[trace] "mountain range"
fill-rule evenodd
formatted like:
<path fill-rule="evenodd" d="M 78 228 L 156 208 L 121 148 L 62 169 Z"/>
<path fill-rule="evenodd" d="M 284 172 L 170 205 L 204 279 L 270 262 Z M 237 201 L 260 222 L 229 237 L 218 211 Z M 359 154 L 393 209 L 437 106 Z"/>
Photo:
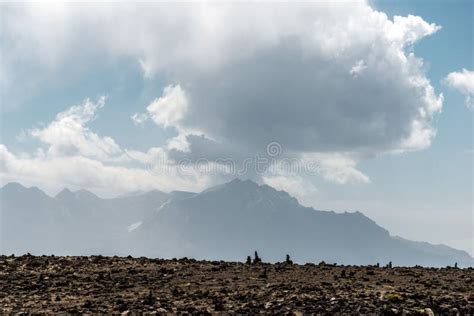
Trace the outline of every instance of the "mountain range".
<path fill-rule="evenodd" d="M 17 183 L 9 183 L 0 189 L 1 224 L 0 241 L 0 254 L 22 254 L 89 255 L 93 254 L 112 255 L 126 255 L 171 258 L 176 257 L 188 257 L 203 259 L 242 261 L 256 249 L 265 261 L 275 262 L 283 260 L 286 254 L 290 254 L 293 260 L 300 263 L 321 261 L 345 264 L 385 264 L 390 261 L 395 265 L 408 265 L 441 266 L 452 265 L 456 262 L 461 266 L 474 266 L 474 260 L 467 252 L 440 245 L 412 241 L 394 236 L 360 212 L 338 213 L 318 210 L 300 205 L 297 200 L 284 191 L 278 191 L 268 185 L 259 185 L 252 181 L 236 179 L 230 182 L 196 193 L 176 191 L 167 193 L 156 190 L 144 193 L 138 193 L 107 199 L 101 198 L 86 190 L 72 191 L 65 189 L 52 198 L 36 187 L 27 188 Z"/>

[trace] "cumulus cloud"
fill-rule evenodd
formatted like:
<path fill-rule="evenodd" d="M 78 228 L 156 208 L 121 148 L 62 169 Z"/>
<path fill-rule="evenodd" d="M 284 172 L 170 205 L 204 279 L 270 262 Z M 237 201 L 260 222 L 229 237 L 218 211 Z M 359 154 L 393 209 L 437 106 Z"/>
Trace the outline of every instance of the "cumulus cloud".
<path fill-rule="evenodd" d="M 179 85 L 175 86 L 169 86 L 165 87 L 163 95 L 159 98 L 155 100 L 147 107 L 147 111 L 150 116 L 155 123 L 164 127 L 175 126 L 181 121 L 186 113 L 188 105 L 188 101 L 186 96 L 184 92 Z"/>
<path fill-rule="evenodd" d="M 214 183 L 212 178 L 205 174 L 189 171 L 184 175 L 178 167 L 171 165 L 166 165 L 166 161 L 156 165 L 135 167 L 110 164 L 94 159 L 81 156 L 55 157 L 39 154 L 29 157 L 23 157 L 10 152 L 6 146 L 0 144 L 0 172 L 2 184 L 10 182 L 19 182 L 25 185 L 40 187 L 50 194 L 54 194 L 65 187 L 73 189 L 86 188 L 104 197 L 110 197 L 118 194 L 135 191 L 145 191 L 155 189 L 170 191 L 178 188 L 191 191 L 201 190 Z"/>
<path fill-rule="evenodd" d="M 87 188 L 104 196 L 111 196 L 125 192 L 158 189 L 169 191 L 179 188 L 183 190 L 196 190 L 203 189 L 210 185 L 214 179 L 210 175 L 200 172 L 194 168 L 184 168 L 169 160 L 165 149 L 157 147 L 150 148 L 145 152 L 120 147 L 111 137 L 101 136 L 89 129 L 88 124 L 97 117 L 97 113 L 105 104 L 106 99 L 102 97 L 95 102 L 87 99 L 82 103 L 59 113 L 53 121 L 43 128 L 35 128 L 22 134 L 24 138 L 32 137 L 39 140 L 41 144 L 33 153 L 13 153 L 4 145 L 0 143 L 0 176 L 2 184 L 13 181 L 18 181 L 26 185 L 33 185 L 38 186 L 53 194 L 64 187 L 77 188 Z"/>
<path fill-rule="evenodd" d="M 297 198 L 298 202 L 305 206 L 311 206 L 315 205 L 317 201 L 318 191 L 316 187 L 309 181 L 300 176 L 292 174 L 287 174 L 283 175 L 278 175 L 263 176 L 263 182 L 268 185 L 278 190 L 282 190 L 287 192 L 291 195 Z"/>
<path fill-rule="evenodd" d="M 276 140 L 284 149 L 284 157 L 311 158 L 320 165 L 320 173 L 326 179 L 337 183 L 358 182 L 366 183 L 371 180 L 356 168 L 357 161 L 366 157 L 428 148 L 436 133 L 431 123 L 434 115 L 442 109 L 443 97 L 435 93 L 423 70 L 423 62 L 412 53 L 412 45 L 425 36 L 435 33 L 440 27 L 415 16 L 395 17 L 392 22 L 385 14 L 375 11 L 362 2 L 342 5 L 312 4 L 308 7 L 291 6 L 289 11 L 294 20 L 280 22 L 288 26 L 283 30 L 274 10 L 264 15 L 273 32 L 266 34 L 267 29 L 259 25 L 245 8 L 239 12 L 259 29 L 258 36 L 268 35 L 267 41 L 259 38 L 258 44 L 245 49 L 246 54 L 237 53 L 226 55 L 226 59 L 205 68 L 196 60 L 187 60 L 195 68 L 187 69 L 173 67 L 176 82 L 180 82 L 188 97 L 187 110 L 180 120 L 180 128 L 201 131 L 202 135 L 178 136 L 185 155 L 174 150 L 170 156 L 182 158 L 187 155 L 192 161 L 200 158 L 231 157 L 236 160 L 256 154 L 265 155 L 266 144 Z M 217 21 L 227 12 L 216 9 Z M 235 24 L 223 24 L 234 33 Z M 231 46 L 240 44 L 225 42 Z"/>
<path fill-rule="evenodd" d="M 369 177 L 356 168 L 358 162 L 356 158 L 345 155 L 342 153 L 334 153 L 326 154 L 317 153 L 303 156 L 303 162 L 308 166 L 313 166 L 318 174 L 322 175 L 324 179 L 328 180 L 328 181 L 340 184 L 353 183 L 370 183 L 371 181 Z"/>
<path fill-rule="evenodd" d="M 97 110 L 104 106 L 106 98 L 102 96 L 96 103 L 87 98 L 82 104 L 73 106 L 67 110 L 58 114 L 53 122 L 44 128 L 36 128 L 29 131 L 33 137 L 48 145 L 48 154 L 52 156 L 61 156 L 80 155 L 86 157 L 98 158 L 102 160 L 113 159 L 124 153 L 112 138 L 108 137 L 101 137 L 89 129 L 86 125 L 94 119 L 95 119 Z"/>
<path fill-rule="evenodd" d="M 474 109 L 474 72 L 466 69 L 462 69 L 461 71 L 457 72 L 452 72 L 447 75 L 444 79 L 444 83 L 456 90 L 465 96 L 465 104 L 469 109 Z"/>
<path fill-rule="evenodd" d="M 326 27 L 309 33 L 303 32 L 287 37 L 282 37 L 278 43 L 254 52 L 251 57 L 243 58 L 208 72 L 199 72 L 179 77 L 190 97 L 190 105 L 181 125 L 202 130 L 204 134 L 223 143 L 227 142 L 252 150 L 263 149 L 270 141 L 277 140 L 287 150 L 295 153 L 320 152 L 363 152 L 375 154 L 397 150 L 401 151 L 422 149 L 429 146 L 433 137 L 432 116 L 442 108 L 442 97 L 435 94 L 422 69 L 422 62 L 411 53 L 405 53 L 404 30 L 413 23 L 417 28 L 406 30 L 419 35 L 405 36 L 410 44 L 430 29 L 434 32 L 437 27 L 417 19 L 408 24 L 401 18 L 396 20 L 402 27 L 376 12 L 361 10 L 360 15 L 343 12 L 340 20 L 323 23 L 326 19 L 320 15 L 313 18 Z M 365 60 L 364 72 L 359 66 L 359 74 L 356 79 L 349 72 L 361 59 Z M 365 41 L 345 41 L 350 38 L 366 37 Z M 360 23 L 360 29 L 348 26 Z"/>
<path fill-rule="evenodd" d="M 88 61 L 131 58 L 141 66 L 145 77 L 150 78 L 159 74 L 169 80 L 163 94 L 149 104 L 144 113 L 136 113 L 131 118 L 137 125 L 149 120 L 164 128 L 172 127 L 178 132 L 162 150 L 171 162 L 188 159 L 192 164 L 200 159 L 230 158 L 241 164 L 246 158 L 258 155 L 268 158 L 267 145 L 276 141 L 283 150 L 278 159 L 294 159 L 319 165 L 318 173 L 327 180 L 339 183 L 357 182 L 368 183 L 371 179 L 356 168 L 358 162 L 375 156 L 423 149 L 429 147 L 436 133 L 431 121 L 442 109 L 443 97 L 435 92 L 424 72 L 423 61 L 415 56 L 413 45 L 423 38 L 436 32 L 440 27 L 417 16 L 395 17 L 391 20 L 382 12 L 377 11 L 362 1 L 277 3 L 198 3 L 174 4 L 164 3 L 132 5 L 126 4 L 63 5 L 54 7 L 7 6 L 2 34 L 7 46 L 5 73 L 11 76 L 16 66 L 33 63 L 41 69 L 62 69 L 74 58 Z M 105 161 L 109 156 L 120 155 L 120 149 L 111 139 L 95 137 L 89 130 L 79 130 L 79 140 L 73 144 L 73 149 L 84 157 Z M 49 132 L 36 133 L 37 137 L 50 146 L 48 152 L 71 152 L 55 135 L 55 130 L 63 129 L 72 134 L 79 128 L 59 123 L 65 119 L 58 117 Z"/>

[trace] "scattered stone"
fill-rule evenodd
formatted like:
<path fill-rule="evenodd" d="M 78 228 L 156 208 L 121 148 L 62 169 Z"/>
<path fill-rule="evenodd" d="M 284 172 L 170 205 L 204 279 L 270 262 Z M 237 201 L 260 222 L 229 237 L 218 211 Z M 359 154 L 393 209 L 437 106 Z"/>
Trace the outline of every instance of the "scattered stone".
<path fill-rule="evenodd" d="M 292 263 L 288 255 L 284 262 L 275 264 L 263 263 L 256 252 L 254 259 L 247 260 L 248 265 L 237 262 L 202 261 L 186 258 L 170 260 L 139 258 L 101 257 L 66 257 L 30 256 L 10 257 L 0 256 L 0 314 L 7 314 L 178 314 L 213 314 L 223 312 L 231 314 L 280 314 L 285 315 L 328 314 L 435 315 L 474 315 L 474 295 L 472 291 L 474 268 L 453 268 L 393 267 L 389 269 L 378 269 L 374 266 L 346 266 L 322 263 L 300 265 Z"/>
<path fill-rule="evenodd" d="M 93 304 L 90 300 L 86 300 L 83 305 L 84 308 L 90 308 L 94 305 Z"/>
<path fill-rule="evenodd" d="M 148 305 L 153 305 L 155 303 L 155 299 L 151 290 L 149 290 L 149 292 L 146 298 L 144 299 L 143 304 Z"/>

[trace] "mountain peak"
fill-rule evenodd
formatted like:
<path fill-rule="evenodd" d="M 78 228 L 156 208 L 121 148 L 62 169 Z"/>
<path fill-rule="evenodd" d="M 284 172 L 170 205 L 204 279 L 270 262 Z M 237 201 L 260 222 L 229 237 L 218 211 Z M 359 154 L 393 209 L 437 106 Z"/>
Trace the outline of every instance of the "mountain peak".
<path fill-rule="evenodd" d="M 56 199 L 60 199 L 63 200 L 74 196 L 74 193 L 67 188 L 64 188 L 63 190 L 58 193 L 55 197 Z"/>
<path fill-rule="evenodd" d="M 72 191 L 64 188 L 55 198 L 51 198 L 37 188 L 27 188 L 17 183 L 11 183 L 2 188 L 2 209 L 4 221 L 12 228 L 2 237 L 16 242 L 11 245 L 22 245 L 25 236 L 17 231 L 34 231 L 33 243 L 15 251 L 47 253 L 65 251 L 75 254 L 99 250 L 111 253 L 131 253 L 153 257 L 196 257 L 212 259 L 240 260 L 256 249 L 270 261 L 280 260 L 283 254 L 291 252 L 292 257 L 297 263 L 326 261 L 349 264 L 369 264 L 392 261 L 396 264 L 409 265 L 417 264 L 443 266 L 456 262 L 463 266 L 472 265 L 473 259 L 466 253 L 447 247 L 393 238 L 388 232 L 360 212 L 344 213 L 325 212 L 302 206 L 285 191 L 279 191 L 268 185 L 260 185 L 250 180 L 235 179 L 200 193 L 174 192 L 169 194 L 152 191 L 148 194 L 126 199 L 102 199 L 87 190 Z"/>
<path fill-rule="evenodd" d="M 27 188 L 21 184 L 16 182 L 10 182 L 6 184 L 1 188 L 4 190 L 26 190 Z"/>
<path fill-rule="evenodd" d="M 34 186 L 30 187 L 26 187 L 18 182 L 12 182 L 7 184 L 0 189 L 0 193 L 2 194 L 2 203 L 7 197 L 14 200 L 17 199 L 28 201 L 36 201 L 31 203 L 36 203 L 39 201 L 44 201 L 52 198 L 37 187 Z"/>
<path fill-rule="evenodd" d="M 244 180 L 236 178 L 231 181 L 215 186 L 203 191 L 199 194 L 194 196 L 209 199 L 215 199 L 216 197 L 220 200 L 235 203 L 234 206 L 240 203 L 242 208 L 250 208 L 257 204 L 259 209 L 267 209 L 273 212 L 294 207 L 302 207 L 295 198 L 291 197 L 286 191 L 279 191 L 272 187 L 264 184 L 261 185 L 249 179 Z M 222 209 L 230 209 L 225 207 Z"/>
<path fill-rule="evenodd" d="M 83 198 L 87 198 L 98 199 L 99 197 L 90 191 L 83 189 L 81 189 L 77 191 L 76 190 L 75 195 L 78 197 Z"/>
<path fill-rule="evenodd" d="M 211 187 L 201 192 L 202 193 L 206 193 L 224 190 L 231 190 L 235 191 L 246 190 L 254 190 L 260 187 L 258 184 L 253 181 L 248 179 L 246 180 L 242 180 L 238 178 L 237 178 L 225 183 Z"/>
<path fill-rule="evenodd" d="M 10 182 L 5 185 L 1 188 L 3 192 L 14 193 L 20 193 L 25 191 L 34 192 L 38 194 L 42 194 L 47 195 L 37 187 L 34 186 L 30 187 L 26 187 L 23 185 L 17 182 Z"/>
<path fill-rule="evenodd" d="M 66 201 L 64 200 L 77 199 L 98 199 L 98 197 L 93 193 L 84 189 L 81 189 L 75 192 L 73 192 L 69 189 L 68 188 L 64 188 L 63 190 L 58 193 L 55 197 L 56 199 Z"/>
<path fill-rule="evenodd" d="M 247 179 L 243 180 L 239 178 L 236 178 L 224 184 L 227 186 L 243 186 L 258 187 L 259 185 L 255 182 L 249 179 Z"/>

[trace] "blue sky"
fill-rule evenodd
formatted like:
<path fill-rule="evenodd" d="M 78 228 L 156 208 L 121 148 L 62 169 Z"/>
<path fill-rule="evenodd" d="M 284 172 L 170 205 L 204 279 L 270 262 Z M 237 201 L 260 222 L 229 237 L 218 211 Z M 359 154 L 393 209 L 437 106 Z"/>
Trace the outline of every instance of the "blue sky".
<path fill-rule="evenodd" d="M 461 225 L 451 220 L 452 217 L 464 218 L 459 223 L 465 222 L 465 232 L 459 234 L 459 240 L 466 236 L 466 247 L 473 245 L 472 229 L 474 224 L 473 213 L 473 130 L 473 112 L 464 107 L 464 97 L 442 83 L 444 77 L 452 71 L 464 68 L 473 69 L 473 4 L 469 1 L 422 1 L 375 1 L 375 6 L 390 15 L 418 15 L 429 21 L 441 25 L 442 29 L 437 34 L 418 43 L 415 48 L 416 54 L 427 61 L 427 74 L 436 90 L 443 93 L 445 99 L 442 113 L 437 119 L 436 126 L 438 131 L 431 147 L 426 150 L 399 156 L 387 156 L 367 163 L 364 170 L 377 176 L 377 195 L 391 192 L 391 196 L 383 198 L 394 212 L 398 209 L 412 209 L 396 225 L 399 230 L 403 230 L 403 226 L 413 226 L 413 232 L 420 222 L 410 224 L 408 221 L 415 219 L 429 223 L 431 214 L 437 220 L 430 238 L 435 239 L 441 229 L 451 231 L 445 224 L 462 230 Z M 414 233 L 409 237 L 419 238 Z M 418 213 L 413 219 L 412 213 Z M 374 196 L 372 191 L 368 196 Z"/>
<path fill-rule="evenodd" d="M 473 70 L 473 1 L 370 1 L 371 10 L 387 13 L 389 22 L 369 14 L 363 1 L 331 7 L 321 2 L 309 7 L 309 14 L 297 6 L 284 8 L 289 20 L 279 21 L 279 5 L 249 6 L 233 14 L 233 9 L 207 16 L 213 8 L 199 8 L 202 20 L 188 18 L 198 13 L 181 7 L 138 5 L 119 9 L 91 4 L 66 5 L 60 9 L 44 8 L 37 10 L 26 5 L 3 5 L 0 43 L 2 52 L 1 143 L 4 147 L 0 162 L 3 183 L 15 181 L 38 186 L 52 195 L 65 186 L 75 189 L 85 188 L 106 196 L 137 190 L 160 189 L 198 190 L 231 179 L 233 175 L 196 172 L 182 176 L 174 169 L 165 177 L 155 165 L 163 159 L 170 165 L 177 156 L 192 160 L 220 156 L 242 163 L 242 157 L 265 154 L 265 144 L 273 140 L 281 144 L 285 156 L 305 163 L 312 161 L 321 167 L 316 175 L 279 173 L 248 177 L 289 191 L 304 203 L 319 209 L 360 210 L 393 233 L 408 238 L 452 245 L 473 252 L 473 110 L 465 105 L 466 93 L 458 84 L 473 77 L 450 83 L 446 79 L 449 73 Z M 405 137 L 407 133 L 420 139 L 424 133 L 413 130 L 410 124 L 417 119 L 415 108 L 433 112 L 425 131 L 436 131 L 436 135 L 407 145 Z M 91 98 L 93 115 L 88 119 L 69 109 L 75 104 L 85 110 L 85 98 Z M 397 50 L 408 56 L 412 51 L 423 63 L 395 58 Z M 392 26 L 393 16 L 420 16 L 423 20 L 409 19 Z M 147 120 L 139 125 L 130 118 L 136 112 Z M 414 88 L 410 86 L 420 76 L 430 81 Z M 347 18 L 357 27 L 344 33 Z M 436 108 L 441 94 L 444 98 L 441 111 Z M 266 24 L 251 17 L 264 15 Z M 412 46 L 407 38 L 414 34 L 416 43 Z M 102 107 L 98 101 L 101 96 L 108 97 Z M 381 31 L 377 23 L 391 24 Z M 314 21 L 319 21 L 318 28 L 310 32 Z M 340 25 L 341 34 L 330 26 Z M 163 23 L 155 21 L 164 12 Z M 55 118 L 61 111 L 66 120 Z M 27 21 L 31 26 L 24 26 L 17 21 Z M 51 31 L 51 23 L 61 31 Z M 351 71 L 359 64 L 360 73 Z M 116 21 L 128 21 L 115 27 Z M 208 21 L 212 21 L 213 28 L 207 28 Z M 217 26 L 225 31 L 216 34 Z M 368 134 L 365 125 L 372 126 Z"/>

